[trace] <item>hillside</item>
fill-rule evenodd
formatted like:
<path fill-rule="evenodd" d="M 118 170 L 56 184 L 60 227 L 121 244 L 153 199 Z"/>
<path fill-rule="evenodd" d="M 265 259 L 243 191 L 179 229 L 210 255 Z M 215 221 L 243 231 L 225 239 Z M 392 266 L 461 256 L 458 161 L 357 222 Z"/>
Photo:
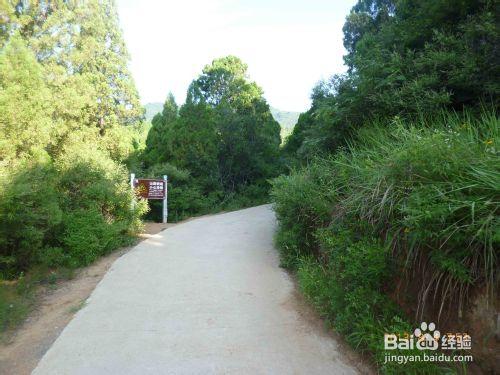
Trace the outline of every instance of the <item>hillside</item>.
<path fill-rule="evenodd" d="M 299 112 L 283 111 L 278 109 L 271 106 L 270 109 L 273 116 L 276 121 L 280 124 L 281 128 L 281 133 L 282 137 L 289 135 L 292 131 L 294 127 L 298 120 L 300 114 Z"/>
<path fill-rule="evenodd" d="M 146 121 L 151 121 L 155 114 L 156 114 L 162 111 L 163 105 L 163 104 L 158 102 L 154 102 L 152 103 L 148 103 L 144 105 L 145 111 L 145 115 Z"/>

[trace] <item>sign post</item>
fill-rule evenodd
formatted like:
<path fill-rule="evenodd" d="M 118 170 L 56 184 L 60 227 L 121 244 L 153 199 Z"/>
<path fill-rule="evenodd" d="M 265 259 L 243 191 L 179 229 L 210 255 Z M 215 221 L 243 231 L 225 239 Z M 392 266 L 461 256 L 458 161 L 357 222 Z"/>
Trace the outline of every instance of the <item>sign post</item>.
<path fill-rule="evenodd" d="M 132 173 L 130 175 L 130 184 L 132 191 L 134 191 L 134 187 L 135 175 L 136 174 Z M 135 197 L 133 197 L 131 203 L 131 210 L 134 210 L 135 206 Z"/>
<path fill-rule="evenodd" d="M 168 178 L 167 175 L 164 175 L 163 177 L 165 189 L 165 192 L 163 202 L 162 219 L 162 223 L 167 223 L 168 217 L 167 192 L 168 192 L 167 187 Z"/>
<path fill-rule="evenodd" d="M 135 178 L 135 174 L 131 173 L 131 186 L 137 196 L 144 199 L 151 199 L 162 200 L 162 222 L 165 223 L 167 222 L 168 211 L 167 202 L 167 184 L 168 178 L 165 174 L 162 179 L 143 179 Z M 134 206 L 134 200 L 132 203 L 132 209 Z"/>

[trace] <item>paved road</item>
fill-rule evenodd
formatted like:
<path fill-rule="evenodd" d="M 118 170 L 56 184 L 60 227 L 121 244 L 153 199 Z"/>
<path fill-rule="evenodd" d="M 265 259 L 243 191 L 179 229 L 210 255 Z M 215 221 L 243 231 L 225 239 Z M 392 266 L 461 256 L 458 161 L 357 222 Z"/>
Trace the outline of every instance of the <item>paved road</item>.
<path fill-rule="evenodd" d="M 112 374 L 354 374 L 358 372 L 346 359 L 334 338 L 326 334 L 314 318 L 308 317 L 300 303 L 293 283 L 285 272 L 279 268 L 278 256 L 272 242 L 275 228 L 275 218 L 270 206 L 260 206 L 244 210 L 201 218 L 172 227 L 145 241 L 117 260 L 82 308 L 45 355 L 33 373 L 37 375 L 82 374 L 91 375 Z"/>

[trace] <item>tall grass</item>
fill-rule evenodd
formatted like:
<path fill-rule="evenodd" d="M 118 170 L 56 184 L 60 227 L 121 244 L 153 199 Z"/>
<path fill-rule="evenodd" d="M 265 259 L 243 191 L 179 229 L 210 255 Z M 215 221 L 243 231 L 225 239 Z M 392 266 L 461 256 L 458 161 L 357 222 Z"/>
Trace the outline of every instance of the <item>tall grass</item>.
<path fill-rule="evenodd" d="M 499 123 L 495 113 L 486 113 L 478 119 L 464 114 L 444 114 L 440 117 L 415 123 L 405 123 L 396 118 L 389 123 L 374 123 L 359 132 L 354 142 L 346 149 L 327 159 L 318 159 L 305 168 L 274 180 L 272 193 L 279 222 L 277 242 L 282 254 L 282 265 L 297 269 L 303 290 L 320 305 L 337 329 L 346 335 L 353 346 L 372 352 L 379 364 L 382 342 L 374 346 L 366 342 L 366 335 L 375 332 L 382 341 L 379 328 L 390 326 L 394 320 L 401 322 L 421 319 L 431 313 L 440 317 L 443 312 L 460 315 L 468 305 L 470 292 L 485 288 L 492 294 L 498 281 L 499 213 L 500 194 Z M 407 317 L 396 309 L 380 309 L 381 304 L 389 306 L 391 300 L 398 300 L 397 294 L 409 286 L 411 280 L 419 286 L 415 300 L 416 316 Z M 325 289 L 326 296 L 318 297 L 318 289 Z"/>
<path fill-rule="evenodd" d="M 334 170 L 345 169 L 344 178 L 336 179 L 336 186 L 343 192 L 342 205 L 346 213 L 339 220 L 354 219 L 369 225 L 370 232 L 390 243 L 394 255 L 404 258 L 404 270 L 420 271 L 423 281 L 419 294 L 419 313 L 423 312 L 431 292 L 440 293 L 441 312 L 445 303 L 458 298 L 458 307 L 461 312 L 469 288 L 474 285 L 486 285 L 490 290 L 495 283 L 495 272 L 497 263 L 495 247 L 498 243 L 500 188 L 500 166 L 497 148 L 500 140 L 497 116 L 485 113 L 479 120 L 451 113 L 432 122 L 406 126 L 397 120 L 389 127 L 378 125 L 361 133 L 357 144 L 330 162 Z"/>

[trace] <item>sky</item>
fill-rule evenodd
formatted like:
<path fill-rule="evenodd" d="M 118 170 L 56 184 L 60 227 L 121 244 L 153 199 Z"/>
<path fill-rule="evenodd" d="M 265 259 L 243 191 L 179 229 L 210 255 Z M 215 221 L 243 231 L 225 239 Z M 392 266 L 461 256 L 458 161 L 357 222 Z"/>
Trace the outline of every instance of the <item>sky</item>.
<path fill-rule="evenodd" d="M 345 71 L 342 27 L 346 17 L 356 0 L 132 0 L 117 0 L 121 28 L 131 57 L 130 68 L 143 103 L 163 102 L 169 91 L 173 93 L 178 103 L 183 103 L 188 86 L 213 59 L 231 54 L 239 57 L 247 64 L 250 78 L 263 88 L 265 97 L 270 105 L 282 110 L 303 112 L 310 107 L 310 94 L 314 85 L 320 80 Z"/>

